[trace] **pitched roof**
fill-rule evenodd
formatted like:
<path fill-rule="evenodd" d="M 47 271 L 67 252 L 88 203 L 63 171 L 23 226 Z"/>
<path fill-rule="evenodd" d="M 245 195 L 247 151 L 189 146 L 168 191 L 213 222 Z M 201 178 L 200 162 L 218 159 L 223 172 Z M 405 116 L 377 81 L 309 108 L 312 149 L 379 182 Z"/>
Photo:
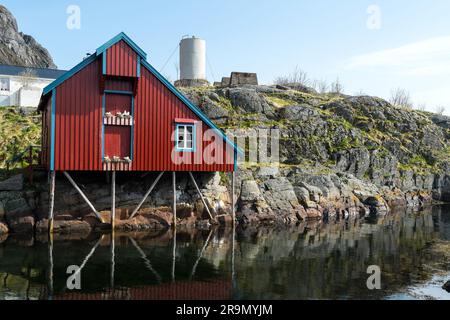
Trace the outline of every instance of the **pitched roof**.
<path fill-rule="evenodd" d="M 187 98 L 171 83 L 166 79 L 152 66 L 146 60 L 147 54 L 132 41 L 125 33 L 121 32 L 116 36 L 97 49 L 95 53 L 84 59 L 84 60 L 43 89 L 43 97 L 52 92 L 55 88 L 61 84 L 95 60 L 100 55 L 106 51 L 110 47 L 122 40 L 124 41 L 137 52 L 140 57 L 141 64 L 159 80 L 205 123 L 216 132 L 219 136 L 223 138 L 225 142 L 232 146 L 237 153 L 242 154 L 242 150 L 233 142 L 228 138 L 224 132 L 220 129 L 195 105 Z"/>
<path fill-rule="evenodd" d="M 32 71 L 38 78 L 47 79 L 56 79 L 61 76 L 67 72 L 66 70 L 62 70 L 42 68 L 29 67 L 19 66 L 0 64 L 0 75 L 19 76 L 25 72 Z"/>

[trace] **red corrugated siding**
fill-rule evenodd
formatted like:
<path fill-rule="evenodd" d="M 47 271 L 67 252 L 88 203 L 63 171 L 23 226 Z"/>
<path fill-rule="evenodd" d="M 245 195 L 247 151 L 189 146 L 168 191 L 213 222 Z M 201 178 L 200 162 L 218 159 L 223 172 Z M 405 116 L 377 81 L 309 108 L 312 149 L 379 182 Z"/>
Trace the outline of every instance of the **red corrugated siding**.
<path fill-rule="evenodd" d="M 224 151 L 224 162 L 219 164 L 194 163 L 194 156 L 198 157 L 202 155 L 200 139 L 203 135 L 199 131 L 197 135 L 197 153 L 186 153 L 191 160 L 191 164 L 176 165 L 171 159 L 171 155 L 174 144 L 172 140 L 172 135 L 175 129 L 175 119 L 192 119 L 201 124 L 200 119 L 154 76 L 142 66 L 135 103 L 134 113 L 135 125 L 132 129 L 134 137 L 133 144 L 133 164 L 122 170 L 147 171 L 234 171 L 234 150 L 230 145 L 223 143 L 222 139 L 216 136 L 217 140 Z M 106 170 L 102 162 L 102 95 L 100 91 L 101 67 L 102 59 L 99 58 L 56 88 L 56 117 L 55 140 L 55 171 L 69 170 L 98 171 Z M 117 79 L 108 84 L 117 87 L 126 87 L 130 84 L 120 85 Z M 204 132 L 210 128 L 203 123 L 200 129 Z M 49 145 L 48 139 L 42 143 Z M 205 142 L 203 149 L 208 146 Z"/>
<path fill-rule="evenodd" d="M 195 164 L 193 159 L 195 155 L 201 154 L 200 150 L 195 153 L 189 153 L 191 160 L 191 164 L 175 165 L 171 158 L 171 154 L 174 144 L 171 136 L 175 128 L 175 119 L 180 118 L 200 120 L 197 116 L 174 95 L 154 76 L 144 67 L 141 71 L 141 77 L 139 83 L 138 95 L 135 101 L 135 125 L 134 154 L 133 169 L 140 171 L 233 171 L 234 167 L 234 153 L 232 147 L 224 143 L 222 139 L 216 136 L 217 140 L 220 141 L 224 151 L 224 160 L 223 164 L 207 164 L 205 163 Z M 210 128 L 204 124 L 202 125 L 203 133 Z M 199 145 L 199 140 L 201 135 L 197 134 L 197 145 Z M 204 144 L 203 149 L 208 146 Z M 224 161 L 228 158 L 228 162 Z"/>
<path fill-rule="evenodd" d="M 137 77 L 137 62 L 138 56 L 136 52 L 127 44 L 122 40 L 117 43 L 108 49 L 107 48 L 106 55 L 107 64 L 106 73 L 107 75 L 129 77 Z"/>
<path fill-rule="evenodd" d="M 99 89 L 99 58 L 56 88 L 56 116 L 55 139 L 55 170 L 102 170 L 101 151 L 102 115 L 102 96 Z"/>

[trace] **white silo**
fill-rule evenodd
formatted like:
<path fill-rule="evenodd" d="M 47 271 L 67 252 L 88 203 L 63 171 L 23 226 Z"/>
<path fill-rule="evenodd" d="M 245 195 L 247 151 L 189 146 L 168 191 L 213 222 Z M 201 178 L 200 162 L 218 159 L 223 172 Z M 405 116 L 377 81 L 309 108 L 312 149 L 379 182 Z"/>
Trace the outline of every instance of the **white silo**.
<path fill-rule="evenodd" d="M 206 41 L 194 36 L 189 38 L 183 38 L 180 43 L 180 80 L 206 80 Z"/>

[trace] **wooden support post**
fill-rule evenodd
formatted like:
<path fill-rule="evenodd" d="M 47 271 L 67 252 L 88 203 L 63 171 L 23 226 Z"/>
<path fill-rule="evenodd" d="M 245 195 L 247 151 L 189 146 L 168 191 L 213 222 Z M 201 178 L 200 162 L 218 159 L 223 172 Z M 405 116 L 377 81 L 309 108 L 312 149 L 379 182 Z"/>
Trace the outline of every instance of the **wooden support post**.
<path fill-rule="evenodd" d="M 177 242 L 176 228 L 174 228 L 173 231 L 173 240 L 172 257 L 172 282 L 175 282 L 175 278 L 176 262 L 176 240 Z"/>
<path fill-rule="evenodd" d="M 116 204 L 115 197 L 116 193 L 115 190 L 116 176 L 116 172 L 117 171 L 113 170 L 111 176 L 111 220 L 112 238 L 114 234 L 115 224 L 115 216 Z"/>
<path fill-rule="evenodd" d="M 213 233 L 214 228 L 211 228 L 207 238 L 195 263 L 192 269 L 190 276 L 190 280 L 192 280 L 194 276 L 198 265 L 210 241 L 210 239 Z"/>
<path fill-rule="evenodd" d="M 91 209 L 92 211 L 101 222 L 104 223 L 104 222 L 100 214 L 95 208 L 75 182 L 68 173 L 69 172 L 64 171 L 63 173 L 72 185 L 77 191 L 88 205 Z"/>
<path fill-rule="evenodd" d="M 198 186 L 196 182 L 192 173 L 193 172 L 189 172 L 190 177 L 197 191 L 200 196 L 201 200 L 207 211 L 209 215 L 210 219 L 210 220 L 214 220 L 213 216 L 212 215 L 204 197 L 201 192 L 201 191 Z"/>
<path fill-rule="evenodd" d="M 145 253 L 140 247 L 135 240 L 131 237 L 129 237 L 129 239 L 140 254 L 147 268 L 148 269 L 153 273 L 159 284 L 160 283 L 162 282 L 162 279 L 158 272 L 154 269 L 150 261 L 147 257 Z"/>
<path fill-rule="evenodd" d="M 148 197 L 154 188 L 161 178 L 164 173 L 164 171 L 160 173 L 151 186 L 141 201 L 138 205 L 134 210 L 129 219 L 132 219 L 137 213 Z"/>
<path fill-rule="evenodd" d="M 48 243 L 48 257 L 49 261 L 48 274 L 48 286 L 47 291 L 48 289 L 47 295 L 47 299 L 52 301 L 53 297 L 53 293 L 54 289 L 53 280 L 54 274 L 53 276 L 54 271 L 53 252 L 53 236 L 50 236 Z"/>
<path fill-rule="evenodd" d="M 54 223 L 54 206 L 55 186 L 55 178 L 56 174 L 55 171 L 50 171 L 50 179 L 49 184 L 50 182 L 49 195 L 49 202 L 48 223 L 48 229 L 49 237 L 51 238 L 53 233 Z"/>
<path fill-rule="evenodd" d="M 231 198 L 232 214 L 232 219 L 233 229 L 236 223 L 235 206 L 236 206 L 235 195 L 235 173 L 233 170 L 232 174 L 231 181 L 232 186 L 231 187 L 232 196 Z"/>
<path fill-rule="evenodd" d="M 173 226 L 175 230 L 177 226 L 177 207 L 176 209 L 177 203 L 176 184 L 176 173 L 174 170 L 172 173 L 173 195 Z"/>
<path fill-rule="evenodd" d="M 234 224 L 232 229 L 232 233 L 231 256 L 231 270 L 232 284 L 232 288 L 234 291 L 235 279 L 235 228 Z M 233 290 L 232 292 L 234 292 Z"/>
<path fill-rule="evenodd" d="M 85 266 L 89 260 L 95 252 L 97 248 L 103 240 L 104 236 L 105 235 L 101 235 L 100 239 L 99 239 L 91 250 L 88 254 L 84 259 L 79 267 L 73 274 L 74 277 L 78 275 L 82 270 Z M 64 292 L 67 288 L 67 282 L 66 285 L 62 291 Z"/>
<path fill-rule="evenodd" d="M 110 285 L 111 289 L 114 290 L 115 276 L 115 243 L 114 232 L 112 232 L 111 235 L 111 241 L 110 245 L 111 253 L 111 264 Z"/>

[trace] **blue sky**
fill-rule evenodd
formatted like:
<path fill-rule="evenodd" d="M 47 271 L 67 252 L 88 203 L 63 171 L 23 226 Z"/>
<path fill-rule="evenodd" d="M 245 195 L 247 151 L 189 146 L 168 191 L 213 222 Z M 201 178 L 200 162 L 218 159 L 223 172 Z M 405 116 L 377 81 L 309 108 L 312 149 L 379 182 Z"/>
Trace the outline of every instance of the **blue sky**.
<path fill-rule="evenodd" d="M 207 67 L 207 74 L 210 81 L 217 80 L 233 71 L 257 72 L 261 83 L 270 84 L 278 76 L 287 74 L 297 66 L 307 72 L 310 77 L 330 82 L 339 77 L 347 94 L 362 92 L 388 98 L 393 88 L 401 87 L 409 91 L 416 105 L 427 104 L 427 108 L 432 111 L 438 106 L 447 106 L 446 113 L 450 113 L 450 22 L 450 0 L 421 1 L 391 0 L 343 0 L 291 0 L 273 1 L 255 0 L 237 1 L 233 0 L 159 1 L 128 0 L 124 1 L 86 0 L 63 1 L 59 0 L 42 0 L 38 1 L 8 0 L 2 2 L 17 18 L 20 30 L 33 36 L 50 51 L 59 68 L 68 69 L 80 61 L 86 53 L 92 52 L 100 45 L 121 31 L 127 32 L 148 54 L 148 59 L 157 69 L 161 68 L 174 50 L 183 35 L 195 35 L 207 40 L 207 56 L 210 63 Z M 73 30 L 67 28 L 66 23 L 69 16 L 66 12 L 68 5 L 78 5 L 81 11 L 81 28 Z M 176 79 L 176 53 L 162 72 L 172 80 Z M 368 28 L 368 21 L 375 21 L 378 28 Z"/>

